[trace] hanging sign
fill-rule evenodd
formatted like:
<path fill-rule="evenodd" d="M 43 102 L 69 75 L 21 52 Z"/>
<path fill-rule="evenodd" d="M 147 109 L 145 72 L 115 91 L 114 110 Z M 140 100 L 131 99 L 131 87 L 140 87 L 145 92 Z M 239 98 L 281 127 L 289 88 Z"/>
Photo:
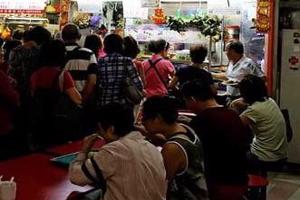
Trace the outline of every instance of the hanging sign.
<path fill-rule="evenodd" d="M 141 0 L 141 3 L 142 7 L 147 8 L 152 8 L 160 6 L 159 5 L 159 0 Z"/>
<path fill-rule="evenodd" d="M 265 33 L 269 31 L 270 27 L 270 20 L 271 14 L 270 12 L 271 8 L 271 4 L 270 0 L 258 0 L 257 3 L 257 13 L 256 26 L 257 32 L 261 32 Z"/>
<path fill-rule="evenodd" d="M 133 18 L 148 19 L 148 8 L 145 8 L 141 6 L 141 1 L 139 0 L 124 0 L 123 2 L 123 6 L 124 18 Z"/>
<path fill-rule="evenodd" d="M 241 1 L 235 0 L 228 1 L 230 2 L 229 4 L 227 0 L 212 1 L 212 0 L 207 2 L 207 9 L 209 14 L 218 15 L 222 15 L 226 16 L 231 15 L 240 15 L 241 13 L 241 5 L 243 5 L 239 2 Z"/>
<path fill-rule="evenodd" d="M 160 25 L 158 24 L 162 24 L 166 23 L 166 17 L 164 13 L 164 10 L 161 8 L 155 8 L 154 11 L 154 15 L 151 16 L 153 17 L 151 17 L 154 23 Z"/>
<path fill-rule="evenodd" d="M 102 3 L 101 1 L 89 0 L 77 0 L 78 5 L 78 9 L 80 12 L 89 13 L 100 13 L 102 10 Z"/>

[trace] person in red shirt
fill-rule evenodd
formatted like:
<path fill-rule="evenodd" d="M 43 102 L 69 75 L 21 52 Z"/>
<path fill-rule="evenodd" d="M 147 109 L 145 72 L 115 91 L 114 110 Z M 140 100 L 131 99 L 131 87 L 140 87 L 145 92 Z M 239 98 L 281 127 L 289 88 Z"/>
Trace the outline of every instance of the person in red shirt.
<path fill-rule="evenodd" d="M 17 144 L 17 140 L 21 138 L 16 133 L 14 125 L 14 119 L 16 116 L 18 107 L 20 104 L 20 96 L 16 89 L 13 87 L 12 80 L 7 74 L 6 69 L 0 68 L 0 160 L 8 158 L 18 152 L 21 145 Z M 1 54 L 0 61 L 1 64 L 6 63 L 3 59 L 3 54 Z M 8 152 L 7 149 L 11 149 Z"/>
<path fill-rule="evenodd" d="M 164 96 L 168 94 L 169 83 L 170 77 L 174 76 L 175 72 L 175 69 L 173 65 L 169 60 L 165 59 L 167 56 L 170 45 L 169 43 L 164 40 L 160 40 L 154 41 L 150 41 L 149 45 L 148 47 L 150 51 L 154 53 L 149 60 L 142 63 L 144 71 L 145 77 L 145 88 L 147 97 L 156 96 Z"/>
<path fill-rule="evenodd" d="M 123 39 L 124 41 L 124 53 L 123 55 L 131 58 L 138 73 L 140 77 L 143 82 L 144 85 L 145 83 L 145 77 L 142 64 L 142 61 L 138 60 L 137 57 L 137 56 L 140 52 L 140 50 L 137 42 L 132 36 L 128 36 Z"/>
<path fill-rule="evenodd" d="M 31 133 L 29 137 L 31 150 L 35 150 L 59 143 L 74 139 L 75 139 L 80 132 L 80 123 L 79 119 L 80 115 L 78 105 L 82 102 L 80 94 L 75 87 L 74 82 L 69 72 L 62 69 L 65 62 L 65 56 L 66 50 L 64 44 L 58 40 L 53 40 L 41 47 L 40 56 L 40 65 L 43 66 L 33 73 L 30 80 L 32 98 L 30 107 L 31 113 L 29 117 Z M 66 98 L 61 94 L 65 94 Z"/>
<path fill-rule="evenodd" d="M 2 70 L 0 70 L 0 135 L 3 135 L 8 134 L 12 131 L 13 127 L 13 125 L 12 120 L 15 109 L 16 109 L 20 102 L 19 95 L 15 88 L 12 86 L 11 81 L 7 74 Z"/>

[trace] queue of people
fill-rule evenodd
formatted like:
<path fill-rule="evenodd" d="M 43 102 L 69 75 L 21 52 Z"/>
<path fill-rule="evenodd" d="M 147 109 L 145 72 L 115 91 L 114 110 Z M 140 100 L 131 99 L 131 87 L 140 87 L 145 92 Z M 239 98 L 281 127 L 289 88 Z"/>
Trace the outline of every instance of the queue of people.
<path fill-rule="evenodd" d="M 0 120 L 5 119 L 5 124 L 0 126 L 1 140 L 7 140 L 2 135 L 14 134 L 21 131 L 24 135 L 22 143 L 28 143 L 28 150 L 37 151 L 57 143 L 84 138 L 82 150 L 71 164 L 69 169 L 70 179 L 74 184 L 81 185 L 91 184 L 101 188 L 101 198 L 108 200 L 137 199 L 162 200 L 190 200 L 194 199 L 229 200 L 243 200 L 247 192 L 248 173 L 254 173 L 266 175 L 266 171 L 273 166 L 280 168 L 287 158 L 287 141 L 285 131 L 285 121 L 276 103 L 267 95 L 265 82 L 262 74 L 252 61 L 243 55 L 243 45 L 235 40 L 227 46 L 227 54 L 230 61 L 227 73 L 217 77 L 237 81 L 239 86 L 228 86 L 229 107 L 219 104 L 216 99 L 217 90 L 212 77 L 218 76 L 209 72 L 203 63 L 207 54 L 207 48 L 202 45 L 191 46 L 191 65 L 176 71 L 173 65 L 168 58 L 169 43 L 164 40 L 150 41 L 148 48 L 153 54 L 150 59 L 142 62 L 136 59 L 140 51 L 137 42 L 131 37 L 123 38 L 116 34 L 110 34 L 102 39 L 97 35 L 88 35 L 82 48 L 77 42 L 81 37 L 78 27 L 72 23 L 63 27 L 61 39 L 52 39 L 50 33 L 42 27 L 36 27 L 23 34 L 22 44 L 14 48 L 10 48 L 11 52 L 1 62 L 7 64 L 8 71 L 0 71 L 1 80 L 0 89 Z M 169 90 L 178 90 L 186 108 L 197 115 L 187 123 L 180 123 L 176 99 L 168 97 Z M 128 85 L 123 82 L 130 82 L 129 86 L 142 94 L 142 99 L 134 105 L 125 91 Z M 93 145 L 100 138 L 105 141 L 105 145 L 97 152 L 92 152 Z M 136 123 L 133 108 L 140 105 L 140 123 Z M 13 115 L 17 109 L 17 122 L 13 130 Z M 102 48 L 105 54 L 99 54 Z"/>

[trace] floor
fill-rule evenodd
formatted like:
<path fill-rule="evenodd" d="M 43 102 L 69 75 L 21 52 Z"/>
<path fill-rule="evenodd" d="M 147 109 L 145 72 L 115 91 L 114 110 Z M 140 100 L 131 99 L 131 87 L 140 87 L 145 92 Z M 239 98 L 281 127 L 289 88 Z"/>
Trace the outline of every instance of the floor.
<path fill-rule="evenodd" d="M 286 172 L 275 173 L 273 172 L 268 174 L 269 185 L 268 188 L 267 200 L 300 200 L 300 169 L 298 168 L 296 169 L 290 169 L 286 170 Z"/>

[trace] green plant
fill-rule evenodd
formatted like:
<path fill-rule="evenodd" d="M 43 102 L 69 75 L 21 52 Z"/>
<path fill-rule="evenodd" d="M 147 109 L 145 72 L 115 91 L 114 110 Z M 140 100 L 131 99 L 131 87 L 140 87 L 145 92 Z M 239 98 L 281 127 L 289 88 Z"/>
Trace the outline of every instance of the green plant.
<path fill-rule="evenodd" d="M 166 26 L 170 27 L 171 30 L 174 30 L 179 32 L 187 30 L 186 29 L 188 24 L 187 21 L 186 21 L 182 18 L 181 17 L 177 17 L 169 16 L 167 19 L 167 21 L 168 25 Z"/>
<path fill-rule="evenodd" d="M 184 19 L 181 17 L 174 17 L 172 16 L 168 17 L 168 26 L 171 30 L 175 30 L 179 32 L 184 31 L 189 28 L 193 28 L 199 30 L 204 37 L 211 36 L 214 41 L 219 41 L 221 37 L 221 27 L 222 21 L 216 16 L 205 15 L 203 16 L 198 15 L 188 20 Z"/>
<path fill-rule="evenodd" d="M 209 36 L 213 37 L 214 40 L 219 40 L 221 35 L 221 26 L 222 22 L 217 16 L 213 16 L 211 17 L 207 15 L 203 17 L 202 20 L 203 25 L 200 27 L 203 29 L 200 29 L 201 33 L 205 36 Z"/>
<path fill-rule="evenodd" d="M 124 29 L 125 25 L 125 21 L 124 18 L 122 18 L 118 20 L 117 23 L 116 27 L 119 28 Z"/>

